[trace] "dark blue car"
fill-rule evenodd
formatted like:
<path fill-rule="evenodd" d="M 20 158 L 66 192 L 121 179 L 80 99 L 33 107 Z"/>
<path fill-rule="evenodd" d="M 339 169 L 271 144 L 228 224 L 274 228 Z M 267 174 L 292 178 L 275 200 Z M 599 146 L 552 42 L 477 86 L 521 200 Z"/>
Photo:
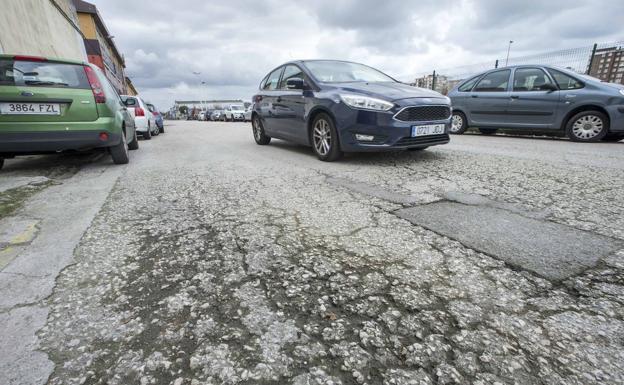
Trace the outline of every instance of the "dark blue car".
<path fill-rule="evenodd" d="M 262 80 L 258 94 L 253 99 L 252 125 L 255 141 L 262 146 L 268 144 L 272 137 L 311 146 L 318 158 L 324 161 L 332 161 L 341 157 L 344 152 L 376 151 L 401 149 L 418 150 L 431 146 L 448 143 L 451 120 L 450 99 L 434 91 L 417 88 L 401 83 L 373 68 L 353 62 L 322 60 L 306 60 L 286 63 L 273 70 Z"/>

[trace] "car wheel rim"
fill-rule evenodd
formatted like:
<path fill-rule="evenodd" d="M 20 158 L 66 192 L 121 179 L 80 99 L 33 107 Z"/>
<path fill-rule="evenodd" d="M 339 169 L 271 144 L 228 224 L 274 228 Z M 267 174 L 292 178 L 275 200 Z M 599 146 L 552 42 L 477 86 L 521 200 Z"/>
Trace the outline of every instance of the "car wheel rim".
<path fill-rule="evenodd" d="M 604 124 L 603 120 L 599 117 L 595 115 L 585 115 L 574 122 L 572 127 L 572 131 L 575 136 L 580 139 L 591 139 L 597 136 L 602 132 L 604 128 Z"/>
<path fill-rule="evenodd" d="M 326 120 L 320 118 L 315 124 L 313 130 L 313 138 L 314 146 L 316 150 L 320 155 L 324 156 L 328 154 L 331 148 L 332 143 L 331 132 L 329 124 Z"/>
<path fill-rule="evenodd" d="M 259 119 L 254 119 L 253 129 L 254 137 L 257 141 L 260 141 L 261 139 L 261 133 L 262 135 Z"/>
<path fill-rule="evenodd" d="M 452 118 L 451 132 L 458 132 L 461 128 L 463 124 L 463 120 L 461 116 L 457 115 L 453 115 Z"/>

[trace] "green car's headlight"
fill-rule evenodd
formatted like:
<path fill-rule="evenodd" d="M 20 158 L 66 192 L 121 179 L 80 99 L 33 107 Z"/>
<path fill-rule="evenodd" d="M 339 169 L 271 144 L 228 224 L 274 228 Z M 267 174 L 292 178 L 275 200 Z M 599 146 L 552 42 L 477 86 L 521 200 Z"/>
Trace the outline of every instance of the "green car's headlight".
<path fill-rule="evenodd" d="M 352 94 L 340 94 L 340 98 L 344 103 L 353 108 L 370 110 L 379 111 L 387 111 L 393 108 L 394 104 L 380 99 L 364 96 Z"/>

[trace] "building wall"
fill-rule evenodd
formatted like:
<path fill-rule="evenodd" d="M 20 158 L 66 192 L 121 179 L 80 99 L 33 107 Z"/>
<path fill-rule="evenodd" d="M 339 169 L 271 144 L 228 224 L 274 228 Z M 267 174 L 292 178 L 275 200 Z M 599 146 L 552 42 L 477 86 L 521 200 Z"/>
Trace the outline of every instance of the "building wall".
<path fill-rule="evenodd" d="M 95 20 L 95 15 L 88 13 L 78 13 L 78 19 L 80 27 L 84 36 L 84 44 L 89 62 L 96 65 L 102 69 L 109 80 L 120 94 L 127 94 L 127 88 L 125 83 L 124 66 L 122 62 L 122 58 L 117 57 L 110 46 L 110 44 L 104 35 L 106 31 L 100 31 Z"/>
<path fill-rule="evenodd" d="M 77 29 L 78 23 L 74 5 L 71 0 L 0 0 L 1 4 L 0 19 L 0 53 L 21 54 L 54 57 L 86 61 L 86 54 L 81 36 Z M 59 9 L 54 4 L 58 5 Z"/>

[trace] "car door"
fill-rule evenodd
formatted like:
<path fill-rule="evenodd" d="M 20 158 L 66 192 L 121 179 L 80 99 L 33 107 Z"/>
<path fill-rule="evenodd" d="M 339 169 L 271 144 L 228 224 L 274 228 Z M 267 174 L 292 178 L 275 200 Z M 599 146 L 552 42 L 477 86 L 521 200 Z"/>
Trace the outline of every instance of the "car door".
<path fill-rule="evenodd" d="M 256 97 L 256 102 L 258 105 L 258 112 L 263 120 L 265 133 L 270 136 L 281 136 L 281 133 L 277 129 L 276 118 L 274 104 L 277 98 L 277 90 L 282 71 L 283 71 L 283 65 L 270 73 L 262 84 L 258 94 Z"/>
<path fill-rule="evenodd" d="M 466 102 L 471 123 L 477 126 L 496 126 L 501 127 L 505 125 L 507 116 L 507 109 L 510 97 L 509 83 L 510 83 L 511 69 L 494 70 L 482 77 L 473 89 L 470 95 L 470 99 Z"/>
<path fill-rule="evenodd" d="M 553 128 L 553 125 L 560 100 L 560 92 L 554 82 L 544 69 L 537 67 L 521 67 L 514 70 L 513 79 L 513 86 L 508 107 L 507 120 L 509 126 L 516 126 L 520 128 Z"/>
<path fill-rule="evenodd" d="M 304 79 L 304 73 L 299 67 L 293 64 L 285 65 L 276 94 L 276 98 L 273 104 L 274 108 L 274 117 L 276 126 L 279 132 L 286 138 L 303 143 L 307 143 L 307 132 L 304 118 L 305 100 L 302 89 L 289 89 L 287 82 L 290 79 Z"/>
<path fill-rule="evenodd" d="M 479 79 L 483 75 L 479 75 L 469 79 L 461 84 L 457 89 L 450 92 L 448 96 L 451 98 L 452 104 L 453 109 L 457 109 L 461 111 L 467 111 L 467 105 L 471 98 L 470 96 L 472 88 L 474 87 Z"/>

